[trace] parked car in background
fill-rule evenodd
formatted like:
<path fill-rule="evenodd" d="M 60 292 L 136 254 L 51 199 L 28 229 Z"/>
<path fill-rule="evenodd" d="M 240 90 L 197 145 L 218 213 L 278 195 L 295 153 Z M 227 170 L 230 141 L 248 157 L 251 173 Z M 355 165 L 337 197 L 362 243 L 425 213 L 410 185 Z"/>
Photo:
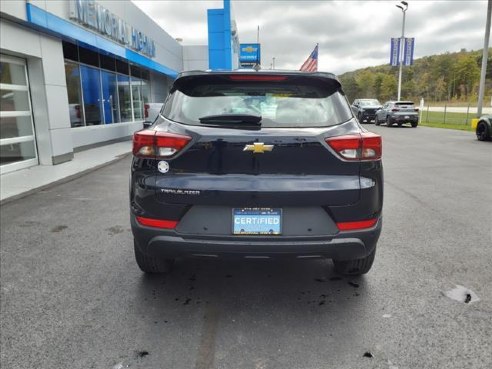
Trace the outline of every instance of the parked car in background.
<path fill-rule="evenodd" d="M 478 140 L 481 141 L 488 141 L 492 140 L 492 115 L 485 115 L 480 118 L 480 119 L 477 124 L 476 129 L 476 135 Z"/>
<path fill-rule="evenodd" d="M 356 116 L 360 123 L 371 122 L 375 120 L 376 111 L 382 107 L 380 102 L 376 99 L 355 99 L 351 107 L 354 114 Z"/>
<path fill-rule="evenodd" d="M 372 266 L 382 225 L 383 179 L 381 137 L 364 129 L 353 116 L 339 81 L 333 74 L 277 71 L 268 70 L 263 72 L 230 71 L 184 72 L 174 81 L 162 112 L 152 126 L 134 134 L 130 187 L 130 210 L 136 262 L 144 273 L 168 272 L 175 258 L 184 257 L 220 258 L 225 256 L 240 258 L 332 258 L 337 271 L 342 274 L 357 275 L 367 273 Z"/>
<path fill-rule="evenodd" d="M 409 101 L 387 101 L 383 106 L 383 107 L 376 112 L 375 121 L 375 125 L 379 125 L 384 122 L 389 127 L 395 124 L 401 126 L 406 123 L 410 123 L 412 127 L 417 127 L 419 120 L 419 110 L 415 106 L 413 102 Z"/>

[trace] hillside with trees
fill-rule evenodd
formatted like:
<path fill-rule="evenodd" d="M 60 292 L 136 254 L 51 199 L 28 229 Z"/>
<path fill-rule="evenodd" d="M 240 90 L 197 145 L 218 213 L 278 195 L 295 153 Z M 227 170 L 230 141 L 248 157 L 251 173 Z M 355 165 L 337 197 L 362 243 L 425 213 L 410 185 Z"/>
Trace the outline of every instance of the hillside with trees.
<path fill-rule="evenodd" d="M 460 52 L 429 56 L 415 60 L 414 65 L 403 67 L 403 74 L 401 95 L 402 99 L 418 102 L 423 97 L 427 102 L 466 103 L 477 103 L 482 57 L 482 51 L 467 51 L 463 49 Z M 393 67 L 388 64 L 379 66 L 365 68 L 343 74 L 339 76 L 350 103 L 356 98 L 377 98 L 382 102 L 397 98 L 398 75 L 399 67 Z M 488 54 L 485 95 L 485 103 L 490 102 L 492 91 L 492 47 Z"/>

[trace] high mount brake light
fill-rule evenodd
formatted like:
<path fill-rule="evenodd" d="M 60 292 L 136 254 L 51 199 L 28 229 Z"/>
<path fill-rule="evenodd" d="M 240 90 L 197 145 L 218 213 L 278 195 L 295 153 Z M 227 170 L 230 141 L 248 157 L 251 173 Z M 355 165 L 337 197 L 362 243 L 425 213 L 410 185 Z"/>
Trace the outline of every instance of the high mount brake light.
<path fill-rule="evenodd" d="M 262 75 L 231 75 L 230 74 L 229 79 L 233 81 L 284 81 L 288 78 L 286 76 L 282 76 Z"/>
<path fill-rule="evenodd" d="M 356 135 L 349 135 L 327 138 L 325 141 L 342 159 L 350 161 L 372 161 L 379 160 L 382 155 L 382 141 L 381 136 L 370 132 L 366 132 Z"/>
<path fill-rule="evenodd" d="M 191 141 L 191 137 L 184 135 L 182 135 L 166 132 L 144 130 L 134 133 L 133 139 L 133 155 L 144 158 L 167 158 L 172 156 L 182 149 Z"/>

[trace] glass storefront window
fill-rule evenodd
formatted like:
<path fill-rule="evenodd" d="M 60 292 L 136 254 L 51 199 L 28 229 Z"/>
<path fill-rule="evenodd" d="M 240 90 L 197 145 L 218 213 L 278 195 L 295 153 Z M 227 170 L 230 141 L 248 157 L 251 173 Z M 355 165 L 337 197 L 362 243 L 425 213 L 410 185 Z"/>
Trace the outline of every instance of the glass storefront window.
<path fill-rule="evenodd" d="M 81 65 L 80 68 L 81 72 L 84 109 L 86 125 L 99 125 L 102 123 L 101 104 L 101 85 L 100 72 L 98 69 Z"/>
<path fill-rule="evenodd" d="M 26 77 L 25 73 L 24 66 L 10 63 L 6 62 L 0 62 L 0 83 L 5 84 L 21 85 L 26 86 Z"/>
<path fill-rule="evenodd" d="M 143 120 L 144 112 L 143 113 L 144 107 L 141 91 L 142 91 L 142 85 L 141 80 L 133 77 L 131 79 L 132 97 L 133 101 L 134 119 L 135 120 Z"/>
<path fill-rule="evenodd" d="M 35 159 L 36 157 L 35 147 L 33 141 L 30 140 L 25 142 L 13 143 L 0 146 L 0 165 L 10 164 L 31 159 Z"/>
<path fill-rule="evenodd" d="M 9 117 L 0 117 L 0 137 L 3 139 L 19 137 L 24 136 L 29 136 L 33 135 L 33 128 L 31 122 L 31 118 L 30 114 L 25 116 Z"/>
<path fill-rule="evenodd" d="M 65 69 L 67 89 L 69 103 L 69 107 L 71 127 L 77 127 L 84 126 L 84 111 L 82 107 L 81 92 L 81 86 L 79 65 L 74 63 L 66 62 L 65 65 Z"/>
<path fill-rule="evenodd" d="M 121 122 L 128 122 L 133 120 L 132 113 L 131 97 L 130 88 L 130 81 L 128 76 L 118 75 L 117 77 L 120 114 Z"/>
<path fill-rule="evenodd" d="M 63 48 L 65 59 L 65 70 L 69 100 L 70 119 L 72 127 L 137 121 L 145 119 L 146 105 L 150 100 L 150 75 L 149 71 L 109 55 L 103 55 L 64 41 Z"/>
<path fill-rule="evenodd" d="M 103 98 L 103 108 L 104 120 L 105 124 L 116 123 L 121 121 L 119 115 L 119 103 L 118 98 L 117 83 L 116 74 L 104 71 L 101 71 L 102 88 Z"/>
<path fill-rule="evenodd" d="M 0 89 L 0 111 L 28 111 L 30 110 L 28 94 L 28 91 L 21 91 L 6 89 Z"/>

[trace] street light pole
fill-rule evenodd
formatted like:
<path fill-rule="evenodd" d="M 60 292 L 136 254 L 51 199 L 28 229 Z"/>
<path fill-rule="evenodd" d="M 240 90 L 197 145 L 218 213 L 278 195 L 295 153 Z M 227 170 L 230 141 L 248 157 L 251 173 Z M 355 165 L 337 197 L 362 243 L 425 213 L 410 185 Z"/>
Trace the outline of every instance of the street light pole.
<path fill-rule="evenodd" d="M 405 40 L 404 36 L 405 24 L 405 18 L 406 12 L 408 8 L 408 3 L 404 1 L 400 1 L 403 6 L 399 5 L 395 5 L 402 10 L 403 16 L 402 30 L 402 34 L 400 42 L 399 56 L 400 56 L 399 76 L 398 83 L 398 95 L 397 100 L 399 101 L 401 97 L 401 90 L 403 62 L 404 54 Z"/>
<path fill-rule="evenodd" d="M 480 117 L 482 113 L 482 108 L 485 89 L 485 81 L 487 65 L 488 57 L 488 48 L 489 42 L 491 21 L 492 9 L 492 0 L 489 0 L 488 3 L 487 13 L 486 26 L 484 41 L 484 45 L 482 59 L 481 74 L 479 88 L 479 93 L 477 111 L 477 116 Z"/>

